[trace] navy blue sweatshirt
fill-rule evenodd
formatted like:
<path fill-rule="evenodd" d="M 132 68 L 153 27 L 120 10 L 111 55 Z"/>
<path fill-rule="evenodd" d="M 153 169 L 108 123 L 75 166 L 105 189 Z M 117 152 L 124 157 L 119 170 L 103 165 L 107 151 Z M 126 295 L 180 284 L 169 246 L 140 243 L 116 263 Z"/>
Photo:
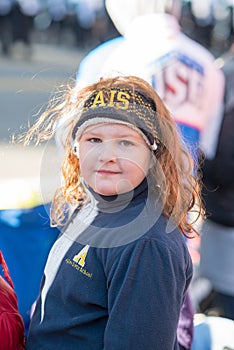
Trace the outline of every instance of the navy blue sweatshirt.
<path fill-rule="evenodd" d="M 171 232 L 166 232 L 168 221 L 160 212 L 160 204 L 155 202 L 155 195 L 149 190 L 145 179 L 134 192 L 114 197 L 102 197 L 94 193 L 90 195 L 91 200 L 76 214 L 68 227 L 55 243 L 50 252 L 45 269 L 40 293 L 30 327 L 26 350 L 146 350 L 179 350 L 177 339 L 177 328 L 180 311 L 186 291 L 192 277 L 192 262 L 181 232 L 176 228 Z"/>

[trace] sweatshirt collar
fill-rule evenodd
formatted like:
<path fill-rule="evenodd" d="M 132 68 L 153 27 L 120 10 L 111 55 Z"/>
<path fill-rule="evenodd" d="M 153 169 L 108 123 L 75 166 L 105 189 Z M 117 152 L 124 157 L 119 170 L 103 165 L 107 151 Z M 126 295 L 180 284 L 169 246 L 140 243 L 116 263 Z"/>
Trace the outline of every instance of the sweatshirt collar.
<path fill-rule="evenodd" d="M 147 199 L 148 195 L 148 188 L 150 187 L 148 183 L 149 179 L 146 177 L 136 188 L 131 191 L 122 194 L 109 196 L 100 195 L 91 188 L 85 185 L 89 193 L 89 197 L 98 210 L 103 211 L 110 213 L 117 212 L 115 211 L 120 211 L 131 205 L 131 206 L 136 205 L 141 201 Z"/>

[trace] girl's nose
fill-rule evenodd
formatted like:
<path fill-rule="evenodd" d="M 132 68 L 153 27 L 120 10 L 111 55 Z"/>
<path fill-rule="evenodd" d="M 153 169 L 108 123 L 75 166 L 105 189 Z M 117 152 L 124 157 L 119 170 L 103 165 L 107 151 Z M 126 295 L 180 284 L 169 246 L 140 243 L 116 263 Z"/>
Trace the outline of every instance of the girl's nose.
<path fill-rule="evenodd" d="M 99 161 L 106 162 L 115 161 L 117 157 L 116 150 L 116 148 L 113 142 L 109 141 L 104 141 L 106 142 L 102 142 L 99 147 L 99 158 L 98 156 Z"/>

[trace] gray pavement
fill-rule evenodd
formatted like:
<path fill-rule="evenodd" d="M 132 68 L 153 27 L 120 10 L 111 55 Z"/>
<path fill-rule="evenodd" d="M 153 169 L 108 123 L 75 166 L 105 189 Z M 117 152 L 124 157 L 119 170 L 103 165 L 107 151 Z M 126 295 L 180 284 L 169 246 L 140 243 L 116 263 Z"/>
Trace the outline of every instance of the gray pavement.
<path fill-rule="evenodd" d="M 42 104 L 46 105 L 49 100 L 51 94 L 59 85 L 64 84 L 74 78 L 80 61 L 86 53 L 75 49 L 59 46 L 51 46 L 39 44 L 32 46 L 32 54 L 30 59 L 25 59 L 23 48 L 17 47 L 10 60 L 0 56 L 0 71 L 1 75 L 0 86 L 0 101 L 2 106 L 0 114 L 1 122 L 1 131 L 5 133 L 0 136 L 0 162 L 1 166 L 0 177 L 0 209 L 19 207 L 30 205 L 31 201 L 48 202 L 51 198 L 54 190 L 60 182 L 59 171 L 58 153 L 55 144 L 51 142 L 38 147 L 33 146 L 25 147 L 19 144 L 11 142 L 11 137 L 17 130 L 20 121 L 23 126 L 23 131 L 25 131 L 27 122 L 19 118 L 26 113 L 33 114 L 33 104 L 37 107 Z M 9 134 L 5 135 L 8 130 L 9 128 Z"/>

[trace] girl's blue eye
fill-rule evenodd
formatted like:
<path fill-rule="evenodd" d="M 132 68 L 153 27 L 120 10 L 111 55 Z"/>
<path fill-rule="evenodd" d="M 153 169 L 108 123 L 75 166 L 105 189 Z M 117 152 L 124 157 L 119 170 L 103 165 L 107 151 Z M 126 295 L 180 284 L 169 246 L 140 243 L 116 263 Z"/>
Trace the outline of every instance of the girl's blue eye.
<path fill-rule="evenodd" d="M 94 138 L 90 138 L 88 141 L 92 143 L 100 143 L 103 141 L 99 138 L 98 138 L 92 137 Z"/>
<path fill-rule="evenodd" d="M 122 140 L 120 141 L 121 145 L 125 146 L 127 146 L 125 147 L 130 146 L 134 144 L 130 141 L 126 140 Z"/>

